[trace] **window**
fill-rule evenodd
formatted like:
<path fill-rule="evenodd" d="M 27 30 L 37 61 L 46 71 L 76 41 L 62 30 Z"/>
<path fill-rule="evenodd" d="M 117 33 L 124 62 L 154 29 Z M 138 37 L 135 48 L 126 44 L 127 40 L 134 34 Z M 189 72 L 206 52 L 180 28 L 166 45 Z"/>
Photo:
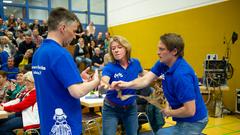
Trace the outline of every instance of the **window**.
<path fill-rule="evenodd" d="M 88 20 L 87 15 L 88 14 L 76 13 L 75 13 L 76 15 L 79 19 L 82 24 L 87 24 L 87 18 Z"/>
<path fill-rule="evenodd" d="M 48 7 L 48 0 L 31 0 L 30 2 L 29 0 L 29 5 L 32 6 L 44 7 Z"/>
<path fill-rule="evenodd" d="M 103 0 L 91 0 L 90 3 L 90 12 L 99 13 L 105 13 L 105 1 Z"/>
<path fill-rule="evenodd" d="M 25 4 L 26 2 L 26 0 L 3 0 L 3 3 L 10 4 Z"/>
<path fill-rule="evenodd" d="M 48 16 L 48 10 L 36 9 L 29 8 L 29 19 L 34 19 L 43 20 L 47 20 Z"/>
<path fill-rule="evenodd" d="M 17 18 L 23 18 L 23 21 L 30 23 L 33 19 L 46 20 L 48 17 L 48 15 L 52 8 L 61 7 L 72 10 L 77 16 L 83 25 L 83 26 L 88 25 L 89 22 L 92 21 L 97 25 L 97 30 L 102 31 L 103 31 L 107 30 L 106 17 L 106 4 L 107 6 L 106 0 L 0 0 L 0 15 L 5 21 L 10 16 L 8 15 L 14 14 L 16 19 Z"/>
<path fill-rule="evenodd" d="M 15 18 L 21 17 L 19 18 L 25 18 L 26 16 L 26 12 L 25 7 L 21 7 L 7 6 L 2 7 L 4 8 L 4 15 L 7 19 L 11 14 L 15 15 Z"/>
<path fill-rule="evenodd" d="M 88 5 L 87 4 L 87 0 L 72 0 L 72 10 L 75 11 L 82 11 L 87 12 L 88 10 L 87 11 Z"/>
<path fill-rule="evenodd" d="M 52 5 L 51 3 L 52 7 L 52 8 L 61 7 L 65 7 L 63 8 L 69 9 L 68 6 L 68 0 L 51 0 Z"/>
<path fill-rule="evenodd" d="M 105 16 L 95 15 L 90 15 L 90 20 L 95 24 L 101 25 L 105 25 Z"/>

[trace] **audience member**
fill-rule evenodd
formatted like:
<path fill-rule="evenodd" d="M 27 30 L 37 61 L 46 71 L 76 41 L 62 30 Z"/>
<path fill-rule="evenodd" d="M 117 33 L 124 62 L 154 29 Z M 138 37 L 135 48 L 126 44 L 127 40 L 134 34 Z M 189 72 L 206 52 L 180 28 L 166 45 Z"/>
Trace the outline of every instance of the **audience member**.
<path fill-rule="evenodd" d="M 24 73 L 22 72 L 20 72 L 17 74 L 16 81 L 11 81 L 10 84 L 11 84 L 10 87 L 7 92 L 7 99 L 8 101 L 13 100 L 16 98 L 21 91 L 25 90 L 26 86 L 25 88 L 24 77 Z"/>
<path fill-rule="evenodd" d="M 103 57 L 100 53 L 100 48 L 98 47 L 96 48 L 95 49 L 95 54 L 92 59 L 93 66 L 92 69 L 94 70 L 98 69 L 96 70 L 102 70 L 104 66 L 104 61 Z"/>
<path fill-rule="evenodd" d="M 40 26 L 40 31 L 39 32 L 42 37 L 45 38 L 47 37 L 48 29 L 48 27 L 47 20 L 42 20 L 42 24 Z"/>
<path fill-rule="evenodd" d="M 4 71 L 0 70 L 0 103 L 3 103 L 7 101 L 7 92 L 10 85 L 10 83 L 7 79 L 7 73 Z M 2 133 L 1 131 L 0 133 Z"/>
<path fill-rule="evenodd" d="M 3 19 L 0 17 L 0 36 L 4 36 L 5 34 L 6 29 L 7 31 L 7 27 L 4 23 Z"/>
<path fill-rule="evenodd" d="M 93 23 L 91 20 L 86 28 L 86 30 L 87 34 L 86 32 L 88 39 L 88 41 L 90 41 L 94 39 L 96 28 Z"/>
<path fill-rule="evenodd" d="M 27 72 L 24 76 L 24 80 L 26 88 L 26 89 L 21 92 L 17 97 L 17 98 L 8 102 L 1 104 L 0 109 L 9 112 L 16 112 L 16 114 L 12 114 L 12 115 L 5 119 L 1 119 L 0 122 L 0 133 L 4 133 L 7 135 L 14 135 L 13 130 L 13 129 L 22 128 L 26 130 L 34 128 L 38 128 L 40 127 L 38 109 L 36 99 L 36 90 L 34 85 L 34 81 L 33 77 L 32 72 Z"/>
<path fill-rule="evenodd" d="M 0 46 L 0 68 L 1 70 L 1 66 L 6 63 L 7 63 L 8 58 L 9 56 L 7 52 L 3 50 L 2 49 Z"/>
<path fill-rule="evenodd" d="M 14 45 L 12 44 L 7 36 L 4 36 L 0 37 L 0 45 L 1 49 L 7 52 L 9 56 L 14 56 L 16 52 L 16 49 Z"/>
<path fill-rule="evenodd" d="M 25 41 L 23 41 L 23 42 L 19 44 L 19 46 L 18 50 L 17 55 L 25 54 L 25 53 L 28 49 L 32 49 L 33 51 L 34 52 L 36 48 L 36 44 L 32 41 L 32 36 L 30 34 L 26 34 L 25 37 Z"/>
<path fill-rule="evenodd" d="M 19 71 L 18 67 L 14 67 L 14 57 L 8 57 L 8 62 L 2 65 L 0 69 L 1 70 L 5 71 L 7 74 L 7 79 L 9 80 L 13 79 L 16 80 L 16 75 L 17 75 Z"/>
<path fill-rule="evenodd" d="M 39 33 L 38 29 L 34 29 L 32 33 L 32 37 L 34 44 L 35 42 L 36 48 L 39 48 L 41 43 L 42 43 L 43 38 L 41 38 L 43 37 L 39 35 Z"/>
<path fill-rule="evenodd" d="M 15 57 L 15 67 L 17 67 L 21 70 L 23 70 L 24 66 L 32 63 L 32 58 L 33 50 L 32 49 L 28 49 L 23 56 L 22 54 L 17 57 Z"/>
<path fill-rule="evenodd" d="M 106 54 L 107 53 L 109 44 L 111 37 L 109 32 L 105 32 L 104 48 Z"/>
<path fill-rule="evenodd" d="M 21 42 L 25 41 L 25 36 L 22 30 L 19 30 L 17 31 L 18 35 L 17 33 L 18 36 L 16 40 L 17 44 L 17 49 L 19 47 L 20 43 L 23 43 Z"/>
<path fill-rule="evenodd" d="M 76 45 L 74 51 L 74 58 L 78 66 L 80 63 L 85 63 L 87 67 L 90 67 L 92 63 L 92 60 L 87 57 L 88 53 L 88 49 L 85 44 L 84 41 L 84 39 L 83 38 L 79 38 L 79 41 Z"/>

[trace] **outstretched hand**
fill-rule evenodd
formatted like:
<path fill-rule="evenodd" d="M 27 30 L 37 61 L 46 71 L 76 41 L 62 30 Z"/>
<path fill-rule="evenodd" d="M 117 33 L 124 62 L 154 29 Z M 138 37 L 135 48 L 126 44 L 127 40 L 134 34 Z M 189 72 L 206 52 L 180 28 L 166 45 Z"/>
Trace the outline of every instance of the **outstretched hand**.
<path fill-rule="evenodd" d="M 94 73 L 94 75 L 89 73 L 90 69 L 90 67 L 86 68 L 83 72 L 82 70 L 81 76 L 84 82 L 88 82 L 92 80 L 94 77 L 93 78 L 91 77 L 95 75 Z"/>
<path fill-rule="evenodd" d="M 116 89 L 114 90 L 119 90 L 128 88 L 128 82 L 120 81 L 113 81 L 111 84 L 111 88 Z"/>
<path fill-rule="evenodd" d="M 106 82 L 103 80 L 101 80 L 99 85 L 98 88 L 98 89 L 111 90 L 111 88 L 110 84 Z"/>
<path fill-rule="evenodd" d="M 97 69 L 96 69 L 91 79 L 91 80 L 95 80 L 100 81 L 100 79 L 99 74 Z"/>
<path fill-rule="evenodd" d="M 170 117 L 171 115 L 171 109 L 169 107 L 165 107 L 165 108 L 161 110 L 162 114 L 166 117 Z"/>

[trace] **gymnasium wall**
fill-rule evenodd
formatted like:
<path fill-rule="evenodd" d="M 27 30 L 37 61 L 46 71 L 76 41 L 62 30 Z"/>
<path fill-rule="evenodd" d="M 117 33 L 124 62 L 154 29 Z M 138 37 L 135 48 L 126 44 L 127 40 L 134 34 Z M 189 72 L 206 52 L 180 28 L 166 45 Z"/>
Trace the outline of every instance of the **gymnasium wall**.
<path fill-rule="evenodd" d="M 132 57 L 138 58 L 144 68 L 151 68 L 154 63 L 158 60 L 157 51 L 157 43 L 159 40 L 160 35 L 165 33 L 174 32 L 182 35 L 185 41 L 185 58 L 192 66 L 196 72 L 197 76 L 202 78 L 203 72 L 203 62 L 207 54 L 218 54 L 219 60 L 225 55 L 226 49 L 226 44 L 224 44 L 224 40 L 228 41 L 231 37 L 233 30 L 239 34 L 240 34 L 240 0 L 230 0 L 228 1 L 223 1 L 208 5 L 202 6 L 180 11 L 149 18 L 143 19 L 138 21 L 128 22 L 126 24 L 114 25 L 109 25 L 109 32 L 113 35 L 122 35 L 128 39 L 132 46 Z M 228 84 L 230 88 L 230 91 L 224 92 L 224 103 L 227 108 L 234 111 L 235 107 L 235 92 L 236 88 L 240 88 L 240 61 L 240 55 L 237 53 L 240 53 L 240 42 L 239 40 L 233 45 L 231 45 L 231 54 L 230 61 L 234 68 L 234 75 L 232 79 L 228 80 Z M 111 17 L 107 18 L 111 20 Z M 141 8 L 145 9 L 142 7 L 138 7 Z"/>

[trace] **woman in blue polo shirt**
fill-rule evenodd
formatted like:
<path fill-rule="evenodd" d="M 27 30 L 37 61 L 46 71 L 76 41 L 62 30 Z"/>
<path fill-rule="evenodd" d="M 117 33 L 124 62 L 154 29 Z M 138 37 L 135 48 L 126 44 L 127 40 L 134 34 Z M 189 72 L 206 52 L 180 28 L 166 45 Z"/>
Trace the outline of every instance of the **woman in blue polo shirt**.
<path fill-rule="evenodd" d="M 106 88 L 114 81 L 131 81 L 137 78 L 143 71 L 139 61 L 130 57 L 131 51 L 131 47 L 127 40 L 120 36 L 113 36 L 109 44 L 109 52 L 112 62 L 108 63 L 103 69 L 101 82 L 100 87 Z M 136 97 L 132 97 L 128 99 L 123 101 L 119 98 L 117 90 L 108 90 L 105 98 L 102 113 L 102 119 L 103 135 L 112 135 L 116 134 L 117 124 L 120 119 L 123 123 L 124 127 L 126 130 L 127 135 L 137 135 L 138 123 L 137 114 Z M 136 94 L 134 89 L 122 89 L 122 95 L 132 94 Z"/>
<path fill-rule="evenodd" d="M 159 135 L 196 135 L 200 134 L 207 124 L 208 120 L 207 110 L 201 94 L 199 89 L 197 76 L 192 68 L 186 61 L 183 57 L 184 51 L 184 43 L 182 38 L 180 35 L 173 33 L 168 33 L 160 36 L 160 41 L 158 45 L 158 54 L 160 61 L 157 61 L 155 65 L 152 67 L 151 71 L 147 73 L 142 77 L 130 82 L 126 82 L 120 81 L 116 82 L 112 82 L 112 87 L 118 89 L 127 89 L 125 88 L 139 89 L 147 86 L 155 79 L 160 76 L 163 78 L 162 84 L 164 94 L 168 101 L 171 108 L 166 108 L 162 109 L 162 113 L 166 116 L 170 116 L 174 118 L 172 119 L 177 122 L 176 125 L 169 128 L 164 128 L 160 129 L 157 133 Z"/>

